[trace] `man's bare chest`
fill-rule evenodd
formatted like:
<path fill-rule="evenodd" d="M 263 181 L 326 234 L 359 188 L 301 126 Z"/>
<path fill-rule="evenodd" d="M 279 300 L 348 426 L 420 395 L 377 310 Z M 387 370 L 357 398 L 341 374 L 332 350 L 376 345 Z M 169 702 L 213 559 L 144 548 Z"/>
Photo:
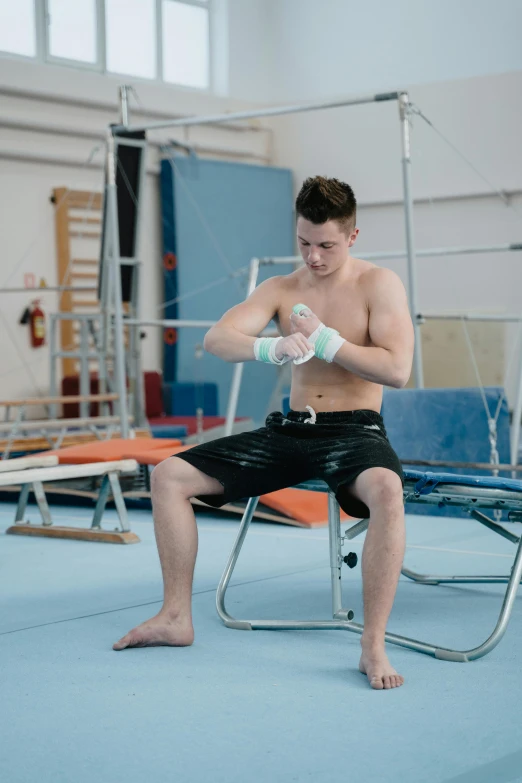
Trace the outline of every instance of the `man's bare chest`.
<path fill-rule="evenodd" d="M 306 292 L 297 290 L 293 292 L 288 291 L 282 295 L 280 307 L 278 313 L 280 327 L 284 336 L 290 334 L 290 315 L 295 304 L 302 303 L 307 305 L 324 324 L 335 329 L 346 339 L 358 345 L 366 345 L 370 343 L 369 332 L 369 313 L 365 298 L 361 291 L 343 292 L 327 297 L 310 289 Z"/>

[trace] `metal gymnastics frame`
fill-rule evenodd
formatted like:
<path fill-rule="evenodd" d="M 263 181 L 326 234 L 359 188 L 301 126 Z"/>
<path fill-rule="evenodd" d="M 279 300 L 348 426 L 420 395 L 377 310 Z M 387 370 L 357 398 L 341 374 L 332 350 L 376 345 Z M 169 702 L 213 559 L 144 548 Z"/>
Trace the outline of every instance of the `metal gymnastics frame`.
<path fill-rule="evenodd" d="M 178 127 L 189 127 L 276 116 L 392 101 L 397 101 L 402 135 L 402 177 L 408 269 L 408 291 L 410 311 L 413 317 L 416 312 L 416 278 L 413 224 L 413 203 L 411 187 L 410 117 L 411 107 L 408 93 L 403 91 L 378 94 L 357 98 L 318 103 L 297 104 L 258 110 L 186 118 L 142 124 L 129 124 L 127 86 L 120 87 L 121 124 L 109 127 L 107 133 L 107 176 L 105 194 L 105 240 L 102 260 L 106 278 L 102 285 L 102 306 L 106 315 L 105 335 L 113 333 L 115 389 L 118 394 L 123 438 L 129 436 L 124 337 L 123 332 L 124 326 L 128 321 L 124 318 L 121 291 L 121 264 L 129 264 L 129 259 L 120 257 L 116 172 L 117 168 L 117 144 L 129 144 L 129 139 L 117 135 Z M 414 362 L 414 373 L 416 385 L 423 386 L 421 349 L 419 327 L 415 323 L 416 343 Z M 136 256 L 130 263 L 135 266 L 133 312 L 131 316 L 134 326 L 140 323 L 137 279 L 140 262 Z M 140 395 L 139 361 L 134 363 L 134 393 Z M 139 354 L 136 335 L 131 341 L 130 353 L 135 356 Z M 137 235 L 141 219 L 141 210 L 137 210 Z M 237 406 L 237 399 L 232 396 L 229 402 L 229 412 L 233 403 Z M 253 290 L 250 276 L 248 294 Z M 135 335 L 137 329 L 131 329 L 131 335 Z M 140 142 L 130 141 L 134 146 Z"/>

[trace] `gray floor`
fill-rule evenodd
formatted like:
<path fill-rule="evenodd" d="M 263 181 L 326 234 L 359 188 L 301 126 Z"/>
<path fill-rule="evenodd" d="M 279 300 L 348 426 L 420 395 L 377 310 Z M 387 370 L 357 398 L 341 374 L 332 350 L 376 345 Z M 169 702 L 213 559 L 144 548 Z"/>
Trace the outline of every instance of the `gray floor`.
<path fill-rule="evenodd" d="M 220 781 L 229 782 L 321 781 L 467 783 L 522 781 L 521 675 L 522 603 L 518 597 L 507 634 L 493 654 L 470 664 L 446 663 L 390 645 L 390 659 L 407 680 L 403 688 L 387 692 L 373 692 L 358 670 L 359 637 L 345 632 L 239 632 L 222 627 L 214 609 L 215 588 L 238 528 L 238 520 L 200 516 L 200 550 L 194 586 L 195 645 L 186 649 L 159 648 L 112 652 L 111 642 L 159 609 L 161 594 L 160 574 L 149 513 L 132 511 L 132 526 L 143 541 L 128 547 L 79 542 L 53 541 L 0 535 L 0 775 L 3 783 L 135 783 Z M 328 533 L 260 523 L 252 528 L 229 595 L 229 611 L 242 617 L 329 617 Z M 497 621 L 503 586 L 420 586 L 402 578 L 388 629 L 429 642 L 468 649 L 483 641 Z M 503 574 L 509 572 L 514 546 L 471 521 L 409 516 L 406 564 L 422 572 Z M 361 621 L 360 567 L 346 572 L 345 602 Z M 53 510 L 56 522 L 82 524 L 90 518 L 88 509 L 58 507 Z M 13 519 L 14 506 L 0 505 L 0 534 Z M 363 537 L 349 547 L 360 554 Z M 107 527 L 115 523 L 114 512 L 107 512 Z"/>

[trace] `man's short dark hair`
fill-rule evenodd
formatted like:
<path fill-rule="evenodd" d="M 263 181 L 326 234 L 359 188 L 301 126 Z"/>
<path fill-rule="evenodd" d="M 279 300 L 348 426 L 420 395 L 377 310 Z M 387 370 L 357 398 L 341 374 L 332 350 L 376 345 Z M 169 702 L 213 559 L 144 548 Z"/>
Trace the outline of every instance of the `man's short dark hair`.
<path fill-rule="evenodd" d="M 335 220 L 339 222 L 346 233 L 353 231 L 356 223 L 356 212 L 357 202 L 352 188 L 346 183 L 342 182 L 337 179 L 320 176 L 316 176 L 305 179 L 296 201 L 296 214 L 315 224 L 322 224 L 330 220 Z"/>

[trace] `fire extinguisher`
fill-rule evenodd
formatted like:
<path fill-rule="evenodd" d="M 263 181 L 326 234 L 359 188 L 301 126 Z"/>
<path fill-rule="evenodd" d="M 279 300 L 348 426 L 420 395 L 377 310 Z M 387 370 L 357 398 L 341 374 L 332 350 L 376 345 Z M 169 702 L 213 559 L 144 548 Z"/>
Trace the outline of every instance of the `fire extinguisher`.
<path fill-rule="evenodd" d="M 45 324 L 45 315 L 43 311 L 40 307 L 40 300 L 34 300 L 29 319 L 30 329 L 30 334 L 31 346 L 35 348 L 40 347 L 45 344 L 46 325 Z"/>

